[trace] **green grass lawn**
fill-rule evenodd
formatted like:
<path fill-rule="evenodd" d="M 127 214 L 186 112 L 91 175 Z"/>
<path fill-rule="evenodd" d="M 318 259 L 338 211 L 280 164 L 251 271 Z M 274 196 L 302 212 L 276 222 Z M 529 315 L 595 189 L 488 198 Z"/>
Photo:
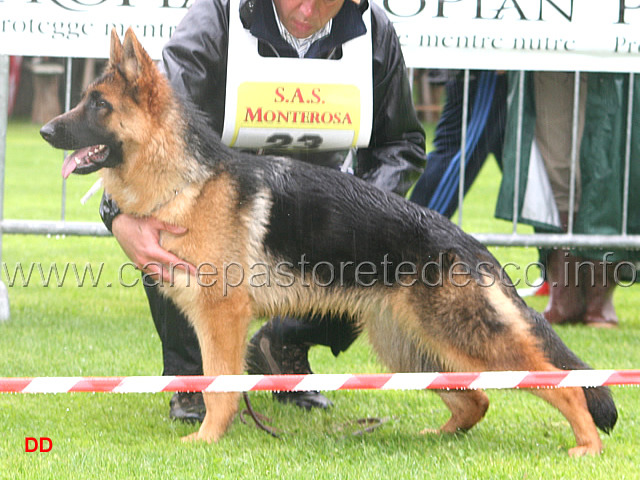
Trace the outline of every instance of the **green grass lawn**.
<path fill-rule="evenodd" d="M 252 393 L 254 409 L 271 417 L 283 436 L 279 441 L 235 419 L 228 434 L 216 445 L 182 444 L 179 439 L 196 428 L 168 420 L 169 394 L 114 394 L 0 395 L 0 478 L 50 479 L 75 478 L 253 478 L 317 479 L 512 478 L 605 479 L 638 478 L 640 434 L 639 393 L 635 387 L 613 387 L 621 418 L 611 436 L 604 436 L 605 453 L 597 458 L 570 459 L 566 452 L 575 442 L 567 422 L 559 413 L 532 395 L 519 391 L 488 391 L 492 404 L 485 419 L 466 435 L 452 436 L 419 435 L 420 429 L 437 427 L 449 417 L 445 406 L 433 392 L 369 391 L 327 392 L 335 406 L 326 412 L 305 412 L 273 402 L 269 393 Z M 97 286 L 76 287 L 73 275 L 63 287 L 38 285 L 39 279 L 26 288 L 19 282 L 9 288 L 11 320 L 0 325 L 0 377 L 66 376 L 157 375 L 162 371 L 160 348 L 141 287 L 122 287 L 117 271 L 126 259 L 112 238 L 94 238 L 5 235 L 2 256 L 11 274 L 16 263 L 64 266 L 66 262 L 103 268 Z M 39 139 L 36 126 L 13 121 L 9 128 L 6 176 L 5 218 L 60 219 L 61 155 Z M 640 369 L 639 286 L 618 289 L 615 299 L 621 327 L 613 332 L 579 327 L 557 327 L 557 332 L 574 351 L 595 368 Z M 465 202 L 463 228 L 469 232 L 510 232 L 511 225 L 492 218 L 500 175 L 494 161 L 488 162 Z M 362 338 L 336 360 L 325 347 L 312 349 L 311 362 L 317 373 L 364 373 L 385 371 Z M 68 182 L 67 220 L 97 221 L 98 196 L 82 207 L 78 200 L 97 177 L 74 177 Z M 492 250 L 502 262 L 511 261 L 523 265 L 538 259 L 536 249 L 504 248 Z M 365 417 L 390 417 L 389 421 L 372 433 L 354 437 L 352 421 Z M 25 453 L 25 437 L 50 437 L 54 445 L 50 453 Z M 544 309 L 546 298 L 532 298 L 529 303 L 536 309 Z M 137 275 L 124 270 L 123 282 L 132 283 Z"/>

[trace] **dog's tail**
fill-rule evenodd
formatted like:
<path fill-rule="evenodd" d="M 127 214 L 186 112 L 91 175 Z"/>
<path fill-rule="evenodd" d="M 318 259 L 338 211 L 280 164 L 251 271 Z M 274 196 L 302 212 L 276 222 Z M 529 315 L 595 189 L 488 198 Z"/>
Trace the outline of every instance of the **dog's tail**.
<path fill-rule="evenodd" d="M 556 367 L 565 370 L 577 370 L 592 369 L 588 365 L 577 357 L 564 343 L 540 313 L 531 310 L 535 323 L 534 332 L 541 344 L 549 361 Z M 609 388 L 602 386 L 600 387 L 583 387 L 588 409 L 597 427 L 604 432 L 608 434 L 616 424 L 618 413 Z"/>

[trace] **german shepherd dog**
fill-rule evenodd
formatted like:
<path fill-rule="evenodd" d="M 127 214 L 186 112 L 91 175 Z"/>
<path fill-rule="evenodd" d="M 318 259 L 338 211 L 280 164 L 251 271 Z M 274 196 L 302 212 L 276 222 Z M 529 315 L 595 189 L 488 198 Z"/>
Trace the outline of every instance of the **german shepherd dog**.
<path fill-rule="evenodd" d="M 105 190 L 125 213 L 152 218 L 187 229 L 183 235 L 162 232 L 162 246 L 201 270 L 203 281 L 176 269 L 173 281 L 160 290 L 183 310 L 196 330 L 201 348 L 205 375 L 242 374 L 249 322 L 255 317 L 291 314 L 303 316 L 313 314 L 346 315 L 364 329 L 382 362 L 394 372 L 438 372 L 513 370 L 546 371 L 590 368 L 565 346 L 541 315 L 525 304 L 509 281 L 498 281 L 501 266 L 485 247 L 441 215 L 384 192 L 350 175 L 280 157 L 257 156 L 232 150 L 222 144 L 202 113 L 178 97 L 129 29 L 122 42 L 112 31 L 110 60 L 103 74 L 86 91 L 77 107 L 45 124 L 40 133 L 53 147 L 76 151 L 64 161 L 63 175 L 101 170 Z M 598 454 L 603 448 L 596 426 L 608 434 L 617 420 L 617 411 L 607 387 L 530 390 L 560 410 L 573 429 L 577 445 L 569 450 L 570 455 Z M 436 391 L 451 411 L 451 418 L 437 431 L 445 433 L 466 431 L 482 419 L 488 407 L 488 396 L 480 390 Z M 206 416 L 198 432 L 184 438 L 216 442 L 225 432 L 237 409 L 238 393 L 205 393 Z M 232 265 L 224 282 L 219 280 L 222 267 Z"/>

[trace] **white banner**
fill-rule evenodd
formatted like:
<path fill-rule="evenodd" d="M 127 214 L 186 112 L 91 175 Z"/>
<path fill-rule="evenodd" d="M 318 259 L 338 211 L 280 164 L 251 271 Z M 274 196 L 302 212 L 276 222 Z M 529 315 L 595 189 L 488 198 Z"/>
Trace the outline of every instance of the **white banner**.
<path fill-rule="evenodd" d="M 640 72 L 640 0 L 385 0 L 380 1 L 393 21 L 403 47 L 403 52 L 408 65 L 425 68 L 481 68 L 503 70 L 611 71 Z"/>
<path fill-rule="evenodd" d="M 395 25 L 408 66 L 427 68 L 475 68 L 498 69 L 611 71 L 640 72 L 640 0 L 373 0 L 383 8 Z M 121 35 L 131 25 L 142 43 L 154 58 L 159 58 L 162 47 L 194 0 L 0 0 L 0 54 L 41 56 L 102 58 L 108 56 L 110 31 L 114 26 Z"/>
<path fill-rule="evenodd" d="M 105 58 L 109 57 L 110 33 L 114 27 L 121 37 L 129 26 L 133 27 L 140 41 L 153 58 L 160 58 L 161 50 L 194 0 L 0 0 L 0 54 L 35 56 L 92 58 Z"/>

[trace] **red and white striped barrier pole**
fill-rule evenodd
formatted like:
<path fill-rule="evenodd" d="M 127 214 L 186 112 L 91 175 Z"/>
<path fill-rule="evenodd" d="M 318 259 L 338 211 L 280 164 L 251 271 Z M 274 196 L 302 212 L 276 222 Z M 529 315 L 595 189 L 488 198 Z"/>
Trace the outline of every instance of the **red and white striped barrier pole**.
<path fill-rule="evenodd" d="M 58 377 L 0 378 L 0 393 L 54 393 L 77 392 L 145 393 L 168 392 L 198 392 L 296 391 L 377 390 L 471 389 L 516 389 L 611 386 L 616 385 L 640 385 L 640 370 L 574 370 L 570 371 L 548 371 L 538 372 L 520 371 L 465 373 L 409 373 L 375 374 L 247 375 L 224 375 L 212 377 L 198 376 L 139 376 L 117 377 Z"/>

